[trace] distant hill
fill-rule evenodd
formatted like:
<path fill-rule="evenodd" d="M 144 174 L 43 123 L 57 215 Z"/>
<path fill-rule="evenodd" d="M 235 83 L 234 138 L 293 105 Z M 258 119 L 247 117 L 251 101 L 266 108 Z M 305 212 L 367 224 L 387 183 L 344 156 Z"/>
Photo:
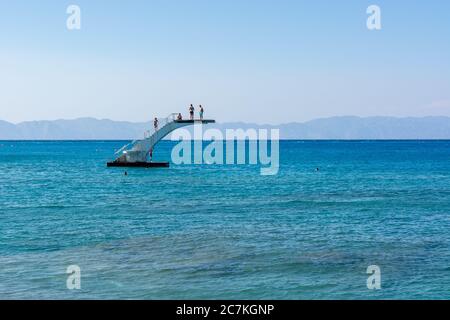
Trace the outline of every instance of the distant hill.
<path fill-rule="evenodd" d="M 150 127 L 151 123 L 137 123 L 107 120 L 107 119 L 100 120 L 92 118 L 80 118 L 73 120 L 37 121 L 23 122 L 15 125 L 4 121 L 0 121 L 0 140 L 70 140 L 113 140 L 130 139 L 143 136 L 143 132 Z"/>
<path fill-rule="evenodd" d="M 450 117 L 397 118 L 393 117 L 362 117 L 346 116 L 319 119 L 301 123 L 294 122 L 278 125 L 260 125 L 248 123 L 219 123 L 207 127 L 223 130 L 227 128 L 233 129 L 240 128 L 244 129 L 253 128 L 280 128 L 280 139 L 450 139 Z M 80 118 L 73 120 L 38 121 L 25 122 L 14 124 L 0 120 L 0 140 L 125 140 L 143 137 L 143 132 L 152 127 L 152 123 L 135 123 L 122 121 L 102 120 L 91 118 Z"/>

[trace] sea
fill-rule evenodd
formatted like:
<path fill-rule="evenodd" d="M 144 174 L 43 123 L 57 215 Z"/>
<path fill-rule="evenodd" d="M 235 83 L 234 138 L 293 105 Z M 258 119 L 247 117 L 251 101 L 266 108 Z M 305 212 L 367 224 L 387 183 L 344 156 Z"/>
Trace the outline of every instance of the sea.
<path fill-rule="evenodd" d="M 106 163 L 126 141 L 0 141 L 0 299 L 365 299 L 450 299 L 450 141 L 304 141 L 291 140 L 279 142 L 279 170 L 277 175 L 260 175 L 260 165 L 171 164 L 169 168 L 107 168 Z M 170 161 L 175 141 L 162 141 L 154 151 L 154 160 Z"/>

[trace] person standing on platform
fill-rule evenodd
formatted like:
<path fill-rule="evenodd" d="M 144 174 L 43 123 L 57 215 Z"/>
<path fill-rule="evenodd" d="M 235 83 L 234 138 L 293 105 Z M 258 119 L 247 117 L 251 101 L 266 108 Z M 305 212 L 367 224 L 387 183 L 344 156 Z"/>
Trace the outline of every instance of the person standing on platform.
<path fill-rule="evenodd" d="M 194 108 L 192 104 L 190 104 L 189 112 L 190 116 L 190 120 L 194 120 Z"/>
<path fill-rule="evenodd" d="M 200 120 L 203 120 L 203 116 L 204 110 L 202 106 L 203 105 L 199 105 L 200 110 L 199 111 Z"/>

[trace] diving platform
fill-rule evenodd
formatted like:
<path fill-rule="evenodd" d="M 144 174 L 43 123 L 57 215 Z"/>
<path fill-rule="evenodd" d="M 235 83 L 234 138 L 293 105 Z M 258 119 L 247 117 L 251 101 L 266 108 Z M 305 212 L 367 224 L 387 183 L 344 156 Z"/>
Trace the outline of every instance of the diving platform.
<path fill-rule="evenodd" d="M 181 124 L 187 124 L 185 125 L 193 124 L 197 124 L 199 123 L 204 124 L 215 123 L 215 120 L 174 120 L 174 122 Z"/>
<path fill-rule="evenodd" d="M 117 157 L 114 161 L 106 163 L 108 167 L 143 167 L 147 168 L 158 167 L 169 167 L 169 162 L 154 162 L 150 160 L 155 146 L 159 141 L 175 130 L 186 126 L 198 124 L 206 124 L 215 123 L 215 120 L 207 119 L 197 119 L 181 120 L 177 119 L 178 113 L 174 113 L 163 119 L 159 119 L 159 128 L 153 132 L 147 131 L 144 134 L 144 139 L 134 141 L 124 146 L 115 153 Z"/>

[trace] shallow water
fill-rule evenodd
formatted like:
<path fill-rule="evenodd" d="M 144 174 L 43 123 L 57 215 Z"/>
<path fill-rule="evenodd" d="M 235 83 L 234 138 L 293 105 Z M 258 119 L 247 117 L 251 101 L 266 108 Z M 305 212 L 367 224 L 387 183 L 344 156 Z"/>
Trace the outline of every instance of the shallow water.
<path fill-rule="evenodd" d="M 450 298 L 450 141 L 280 141 L 280 170 L 277 176 L 260 176 L 258 166 L 183 165 L 160 169 L 126 169 L 106 168 L 105 163 L 124 141 L 58 142 L 22 142 L 0 141 L 0 299 L 22 298 L 69 299 L 100 298 L 188 299 L 204 298 L 272 299 L 409 299 Z M 81 290 L 67 290 L 65 269 L 73 263 L 81 267 Z M 368 290 L 366 269 L 369 265 L 378 265 L 381 269 L 381 290 Z M 168 160 L 173 143 L 165 140 L 154 153 L 159 160 Z"/>

